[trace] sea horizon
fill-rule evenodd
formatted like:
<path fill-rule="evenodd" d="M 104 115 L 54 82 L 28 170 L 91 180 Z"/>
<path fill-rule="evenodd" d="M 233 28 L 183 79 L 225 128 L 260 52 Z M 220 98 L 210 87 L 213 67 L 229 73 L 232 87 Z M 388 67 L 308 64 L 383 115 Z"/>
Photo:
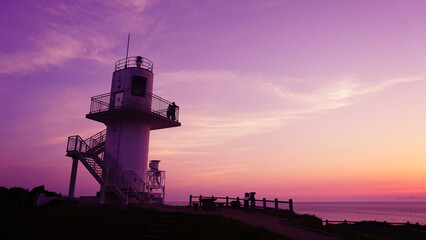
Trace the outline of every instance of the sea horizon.
<path fill-rule="evenodd" d="M 394 223 L 404 223 L 409 222 L 413 224 L 418 223 L 422 225 L 426 225 L 426 201 L 353 201 L 349 202 L 337 201 L 328 201 L 330 202 L 320 201 L 316 202 L 310 201 L 300 201 L 298 202 L 294 202 L 294 211 L 299 214 L 308 214 L 317 216 L 323 220 L 336 221 L 374 221 Z M 190 203 L 187 201 L 165 201 L 166 205 L 184 206 Z M 280 204 L 279 209 L 288 209 L 288 205 L 284 204 Z M 269 203 L 267 207 L 273 207 L 273 203 Z"/>

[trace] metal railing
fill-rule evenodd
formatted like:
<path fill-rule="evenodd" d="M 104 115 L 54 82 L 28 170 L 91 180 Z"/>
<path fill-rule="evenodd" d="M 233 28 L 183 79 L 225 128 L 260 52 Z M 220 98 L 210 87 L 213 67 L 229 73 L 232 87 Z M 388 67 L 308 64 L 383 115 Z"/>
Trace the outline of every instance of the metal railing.
<path fill-rule="evenodd" d="M 150 60 L 149 59 L 138 56 L 133 56 L 131 57 L 130 57 L 123 59 L 120 60 L 115 63 L 115 71 L 121 70 L 124 69 L 131 67 L 133 67 L 145 69 L 151 72 L 153 72 L 153 62 Z"/>
<path fill-rule="evenodd" d="M 67 152 L 72 151 L 83 152 L 83 153 L 87 151 L 90 148 L 88 144 L 78 135 L 73 135 L 75 136 L 70 136 L 68 137 L 67 148 Z"/>
<path fill-rule="evenodd" d="M 131 89 L 127 89 L 119 92 L 107 93 L 95 96 L 91 98 L 90 114 L 104 112 L 117 109 L 128 108 L 133 108 L 145 110 L 155 113 L 164 117 L 167 117 L 167 108 L 173 103 L 165 99 L 149 92 L 145 92 L 144 96 L 139 96 L 133 95 Z M 175 121 L 179 122 L 179 108 L 177 108 L 175 112 Z M 120 102 L 116 101 L 119 97 L 122 101 Z"/>
<path fill-rule="evenodd" d="M 85 140 L 83 141 L 91 148 L 95 147 L 104 142 L 105 142 L 106 136 L 106 130 L 108 129 L 105 129 L 101 131 L 88 138 Z"/>
<path fill-rule="evenodd" d="M 122 171 L 118 169 L 110 169 L 107 174 L 108 174 L 107 184 L 115 186 L 120 193 L 128 200 L 130 193 L 134 193 L 138 199 L 144 199 L 142 193 L 146 192 L 146 187 L 145 183 L 135 172 L 131 171 Z"/>
<path fill-rule="evenodd" d="M 135 192 L 142 193 L 140 192 L 145 192 L 146 187 L 145 183 L 135 172 L 131 171 L 124 171 L 123 174 L 124 178 L 126 178 L 126 179 Z"/>
<path fill-rule="evenodd" d="M 100 132 L 97 133 L 90 137 L 85 140 L 82 139 L 79 135 L 69 136 L 68 139 L 67 147 L 67 151 L 76 151 L 80 152 L 85 153 L 92 148 L 95 147 L 101 143 L 105 141 L 106 135 L 106 129 L 105 129 Z"/>
<path fill-rule="evenodd" d="M 158 171 L 160 170 L 153 171 L 149 170 L 148 172 L 147 170 L 147 185 L 148 185 L 152 187 L 158 186 L 162 187 L 165 186 L 165 171 Z"/>

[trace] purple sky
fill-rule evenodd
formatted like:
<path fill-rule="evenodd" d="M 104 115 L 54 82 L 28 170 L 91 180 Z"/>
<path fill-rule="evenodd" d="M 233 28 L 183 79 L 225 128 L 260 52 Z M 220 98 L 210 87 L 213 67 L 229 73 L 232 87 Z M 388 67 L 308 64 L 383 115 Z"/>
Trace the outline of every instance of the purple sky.
<path fill-rule="evenodd" d="M 167 199 L 172 200 L 187 199 L 188 194 L 240 195 L 248 191 L 256 191 L 261 196 L 287 198 L 304 201 L 319 200 L 398 200 L 410 197 L 426 202 L 426 112 L 423 107 L 426 100 L 426 1 L 111 1 L 16 1 L 5 1 L 0 9 L 1 26 L 0 45 L 0 106 L 2 110 L 0 121 L 0 186 L 20 186 L 30 188 L 43 184 L 50 190 L 67 194 L 72 159 L 65 157 L 67 136 L 78 134 L 85 138 L 103 129 L 103 125 L 84 118 L 89 109 L 90 97 L 109 91 L 114 62 L 125 57 L 127 34 L 131 32 L 130 55 L 141 55 L 154 61 L 154 93 L 180 105 L 182 127 L 151 132 L 150 159 L 162 159 L 160 166 L 167 171 Z M 98 190 L 97 184 L 80 164 L 76 195 L 91 195 Z"/>

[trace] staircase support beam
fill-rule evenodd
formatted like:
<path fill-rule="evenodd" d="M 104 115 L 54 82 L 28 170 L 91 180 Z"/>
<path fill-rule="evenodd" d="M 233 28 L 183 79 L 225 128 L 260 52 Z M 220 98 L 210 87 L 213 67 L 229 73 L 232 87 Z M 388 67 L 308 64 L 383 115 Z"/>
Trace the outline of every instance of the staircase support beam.
<path fill-rule="evenodd" d="M 78 162 L 78 158 L 74 157 L 72 157 L 73 160 L 72 165 L 72 169 L 71 173 L 69 189 L 68 196 L 70 198 L 74 198 L 74 194 L 76 181 L 77 172 Z"/>

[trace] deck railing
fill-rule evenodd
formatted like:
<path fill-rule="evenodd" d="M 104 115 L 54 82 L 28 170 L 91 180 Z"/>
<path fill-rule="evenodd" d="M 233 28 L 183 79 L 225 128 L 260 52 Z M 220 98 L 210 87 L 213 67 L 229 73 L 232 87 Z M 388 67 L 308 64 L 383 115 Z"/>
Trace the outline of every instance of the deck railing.
<path fill-rule="evenodd" d="M 120 60 L 115 63 L 115 71 L 116 71 L 132 67 L 140 68 L 145 69 L 151 72 L 153 72 L 153 65 L 152 61 L 146 58 L 144 58 L 140 56 L 133 56 L 131 57 L 130 57 L 123 59 Z"/>
<path fill-rule="evenodd" d="M 137 108 L 150 111 L 167 118 L 167 110 L 169 106 L 173 103 L 161 97 L 151 93 L 145 92 L 144 96 L 139 96 L 133 95 L 131 89 L 127 89 L 119 92 L 107 93 L 95 96 L 91 98 L 90 114 L 98 113 L 116 109 L 127 108 Z M 175 112 L 175 121 L 179 122 L 179 108 L 177 108 Z M 121 98 L 124 102 L 117 103 L 115 102 L 116 98 Z"/>

